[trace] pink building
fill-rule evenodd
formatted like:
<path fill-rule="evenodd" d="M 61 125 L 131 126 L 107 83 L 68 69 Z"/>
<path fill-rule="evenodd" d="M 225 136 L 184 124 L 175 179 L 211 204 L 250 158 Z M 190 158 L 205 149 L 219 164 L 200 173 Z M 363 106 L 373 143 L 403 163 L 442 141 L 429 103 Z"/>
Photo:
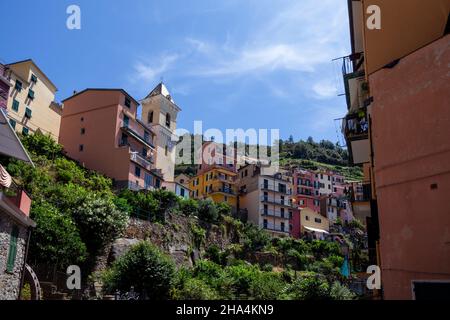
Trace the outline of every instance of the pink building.
<path fill-rule="evenodd" d="M 199 165 L 198 172 L 200 174 L 208 171 L 218 166 L 233 172 L 237 172 L 237 151 L 236 149 L 221 143 L 217 143 L 213 141 L 205 141 L 202 146 L 201 150 L 201 154 L 196 156 L 201 157 L 201 164 Z"/>
<path fill-rule="evenodd" d="M 306 207 L 320 213 L 320 201 L 316 191 L 318 185 L 315 177 L 315 173 L 307 170 L 298 169 L 294 171 L 293 176 L 293 192 L 298 205 L 301 209 Z"/>
<path fill-rule="evenodd" d="M 146 125 L 137 118 L 137 110 L 139 103 L 122 89 L 86 89 L 64 100 L 64 109 L 61 120 L 61 126 L 59 140 L 68 156 L 88 168 L 100 172 L 113 179 L 115 186 L 119 188 L 129 188 L 134 190 L 159 188 L 162 180 L 161 174 L 154 166 L 155 148 L 153 143 L 154 133 L 150 127 Z"/>

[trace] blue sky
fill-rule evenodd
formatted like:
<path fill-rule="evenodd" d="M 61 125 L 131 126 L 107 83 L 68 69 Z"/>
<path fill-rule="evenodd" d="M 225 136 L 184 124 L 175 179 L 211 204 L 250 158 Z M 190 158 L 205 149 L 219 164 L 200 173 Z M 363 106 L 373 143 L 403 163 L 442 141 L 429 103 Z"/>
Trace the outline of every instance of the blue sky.
<path fill-rule="evenodd" d="M 2 16 L 2 24 L 9 26 L 0 46 L 0 59 L 7 63 L 31 57 L 58 87 L 57 100 L 69 97 L 72 91 L 90 87 L 124 88 L 137 99 L 141 99 L 163 78 L 176 102 L 183 110 L 178 119 L 178 126 L 193 131 L 193 120 L 203 120 L 203 128 L 217 128 L 223 130 L 227 128 L 278 128 L 283 139 L 292 134 L 296 140 L 312 136 L 316 139 L 338 140 L 334 119 L 344 116 L 346 109 L 344 97 L 336 96 L 343 92 L 338 63 L 330 60 L 350 53 L 346 0 L 113 0 L 50 0 L 28 1 L 10 1 L 0 6 L 9 13 Z M 81 30 L 67 30 L 66 25 L 66 9 L 71 3 L 81 7 Z"/>

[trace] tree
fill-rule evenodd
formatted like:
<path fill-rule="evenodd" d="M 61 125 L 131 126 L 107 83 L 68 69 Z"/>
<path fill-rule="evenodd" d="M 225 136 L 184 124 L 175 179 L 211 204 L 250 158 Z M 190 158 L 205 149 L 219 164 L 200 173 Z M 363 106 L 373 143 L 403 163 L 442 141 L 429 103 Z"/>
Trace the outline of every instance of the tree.
<path fill-rule="evenodd" d="M 310 273 L 305 274 L 296 280 L 290 285 L 285 289 L 286 298 L 290 299 L 299 300 L 322 300 L 330 298 L 329 293 L 329 287 L 328 283 L 324 277 L 318 274 L 310 272 Z"/>
<path fill-rule="evenodd" d="M 133 286 L 135 291 L 139 293 L 141 298 L 146 298 L 152 300 L 161 300 L 168 299 L 173 285 L 175 274 L 175 265 L 171 259 L 160 251 L 158 248 L 148 242 L 144 241 L 134 246 L 114 263 L 111 269 L 105 274 L 104 283 L 106 291 L 113 292 L 117 290 L 124 292 L 128 292 Z"/>
<path fill-rule="evenodd" d="M 184 214 L 186 216 L 197 215 L 199 206 L 197 201 L 193 199 L 188 198 L 190 199 L 181 198 L 179 202 L 179 207 L 183 215 Z"/>
<path fill-rule="evenodd" d="M 214 222 L 217 221 L 219 214 L 216 207 L 214 202 L 210 199 L 205 199 L 207 200 L 200 200 L 199 203 L 198 213 L 198 217 L 202 220 L 210 222 Z"/>
<path fill-rule="evenodd" d="M 42 155 L 49 159 L 54 159 L 58 157 L 62 156 L 62 150 L 63 150 L 62 146 L 57 143 L 53 140 L 50 135 L 45 135 L 37 131 L 36 133 L 28 135 L 21 136 L 21 141 L 25 148 L 30 152 L 36 155 Z"/>
<path fill-rule="evenodd" d="M 69 216 L 63 214 L 56 208 L 50 204 L 44 201 L 34 201 L 31 211 L 31 217 L 36 223 L 36 228 L 31 232 L 30 251 L 30 261 L 44 264 L 53 265 L 64 270 L 67 266 L 80 263 L 84 261 L 87 255 L 86 246 L 82 241 L 76 226 Z"/>
<path fill-rule="evenodd" d="M 72 216 L 76 223 L 80 231 L 81 236 L 84 242 L 85 242 L 90 253 L 95 254 L 107 244 L 113 240 L 122 233 L 126 226 L 128 221 L 128 214 L 118 210 L 114 204 L 111 198 L 101 197 L 94 194 L 90 194 L 81 205 L 72 210 Z"/>

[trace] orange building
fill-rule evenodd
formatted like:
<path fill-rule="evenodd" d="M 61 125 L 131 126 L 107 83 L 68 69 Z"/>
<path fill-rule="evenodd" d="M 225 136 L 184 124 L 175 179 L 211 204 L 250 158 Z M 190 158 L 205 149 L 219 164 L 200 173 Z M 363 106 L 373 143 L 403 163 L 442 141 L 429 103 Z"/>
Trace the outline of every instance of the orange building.
<path fill-rule="evenodd" d="M 59 140 L 68 156 L 86 167 L 100 172 L 112 178 L 116 187 L 121 188 L 129 188 L 134 190 L 160 188 L 162 177 L 160 172 L 156 169 L 154 164 L 155 148 L 153 143 L 154 133 L 150 127 L 146 125 L 137 118 L 137 110 L 139 103 L 122 89 L 86 89 L 64 100 L 64 109 L 62 117 Z"/>
<path fill-rule="evenodd" d="M 448 198 L 450 191 L 450 75 L 447 68 L 450 58 L 449 18 L 450 0 L 425 1 L 419 0 L 371 0 L 349 1 L 352 54 L 344 60 L 343 69 L 348 109 L 343 128 L 352 163 L 364 165 L 365 178 L 363 194 L 367 198 L 365 213 L 372 259 L 381 267 L 382 291 L 385 299 L 420 299 L 447 298 L 450 291 L 450 204 Z M 369 6 L 377 6 L 381 15 L 381 29 L 369 28 L 366 23 L 370 16 Z"/>

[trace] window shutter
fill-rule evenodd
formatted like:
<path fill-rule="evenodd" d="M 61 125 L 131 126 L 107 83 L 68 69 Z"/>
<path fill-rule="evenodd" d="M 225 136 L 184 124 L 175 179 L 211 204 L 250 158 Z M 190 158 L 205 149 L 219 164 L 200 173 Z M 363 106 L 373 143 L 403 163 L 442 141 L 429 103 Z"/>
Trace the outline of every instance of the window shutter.
<path fill-rule="evenodd" d="M 7 262 L 7 272 L 13 273 L 16 258 L 17 250 L 17 244 L 18 240 L 19 230 L 17 226 L 14 226 L 11 233 L 9 250 Z"/>

